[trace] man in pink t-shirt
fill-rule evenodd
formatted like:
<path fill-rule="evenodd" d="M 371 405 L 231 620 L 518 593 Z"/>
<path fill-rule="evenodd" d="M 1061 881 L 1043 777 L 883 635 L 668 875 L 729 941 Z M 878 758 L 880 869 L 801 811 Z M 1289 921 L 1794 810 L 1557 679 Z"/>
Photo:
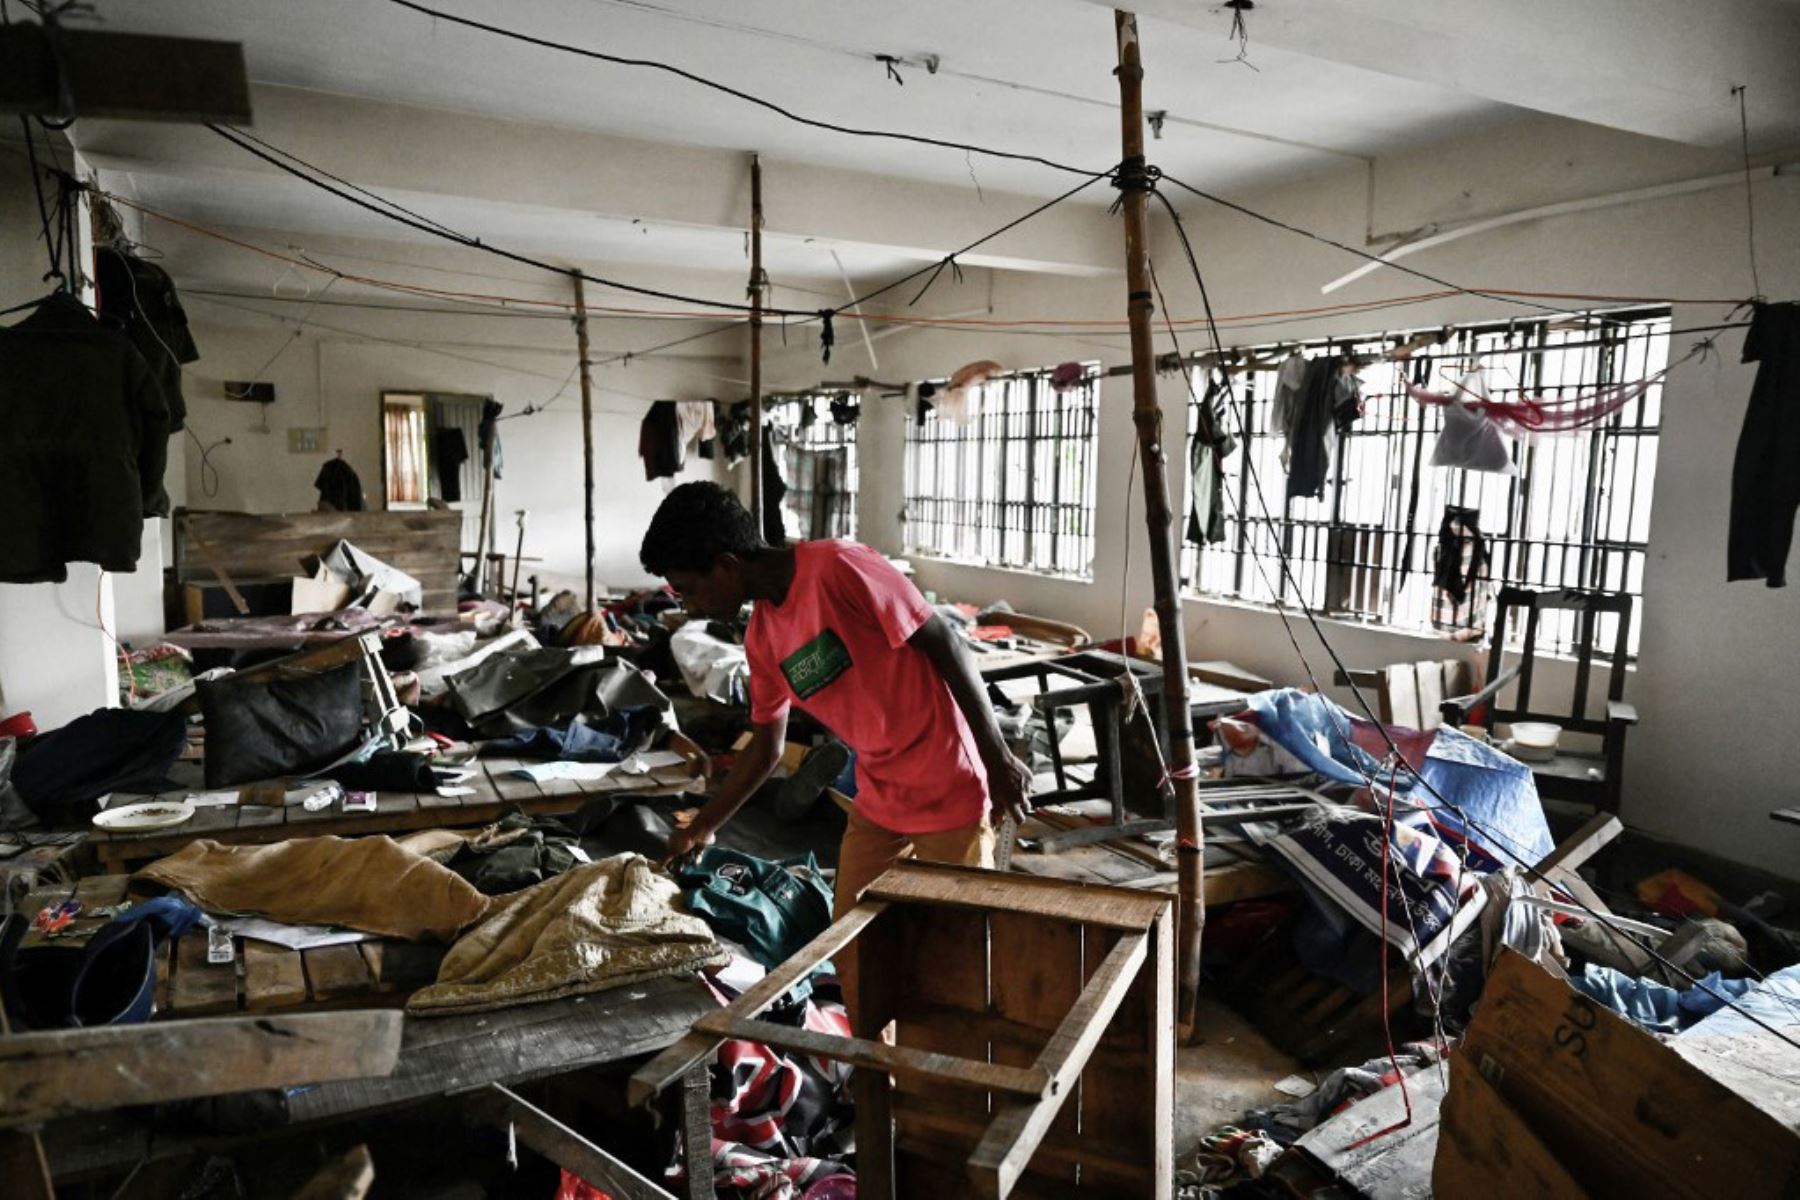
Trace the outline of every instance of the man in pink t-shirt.
<path fill-rule="evenodd" d="M 729 619 L 753 601 L 746 646 L 751 671 L 753 739 L 691 825 L 669 839 L 672 860 L 701 848 L 772 774 L 784 749 L 789 709 L 798 705 L 857 753 L 857 796 L 840 851 L 836 888 L 837 911 L 843 913 L 873 878 L 904 856 L 991 867 L 994 840 L 989 808 L 1021 818 L 1028 809 L 1030 772 L 1007 748 L 968 651 L 912 584 L 877 552 L 847 540 L 812 541 L 775 549 L 762 543 L 751 516 L 729 491 L 713 483 L 689 483 L 671 490 L 653 519 L 640 551 L 644 569 L 667 579 L 694 615 Z"/>

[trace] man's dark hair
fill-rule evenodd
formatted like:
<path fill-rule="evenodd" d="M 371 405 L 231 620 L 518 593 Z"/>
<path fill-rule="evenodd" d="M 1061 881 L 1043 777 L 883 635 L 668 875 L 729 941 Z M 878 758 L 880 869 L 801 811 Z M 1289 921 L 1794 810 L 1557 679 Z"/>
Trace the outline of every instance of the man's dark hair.
<path fill-rule="evenodd" d="M 673 571 L 700 573 L 710 570 L 720 556 L 731 553 L 747 558 L 765 546 L 755 527 L 754 518 L 731 491 L 712 482 L 688 482 L 673 489 L 664 499 L 653 518 L 640 546 L 640 560 L 647 573 L 666 578 Z"/>

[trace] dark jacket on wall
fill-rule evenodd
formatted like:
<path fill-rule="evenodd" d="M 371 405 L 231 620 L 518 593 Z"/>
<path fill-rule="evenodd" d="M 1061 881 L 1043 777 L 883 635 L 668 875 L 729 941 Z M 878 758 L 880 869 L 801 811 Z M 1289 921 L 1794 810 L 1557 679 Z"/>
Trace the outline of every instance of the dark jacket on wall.
<path fill-rule="evenodd" d="M 148 366 L 125 334 L 108 328 L 74 298 L 61 294 L 36 307 L 24 320 L 0 331 L 0 505 L 7 527 L 0 539 L 0 583 L 62 582 L 69 562 L 91 562 L 116 573 L 134 571 L 139 557 L 144 516 L 168 514 L 168 498 L 162 486 L 171 424 L 168 405 Z"/>

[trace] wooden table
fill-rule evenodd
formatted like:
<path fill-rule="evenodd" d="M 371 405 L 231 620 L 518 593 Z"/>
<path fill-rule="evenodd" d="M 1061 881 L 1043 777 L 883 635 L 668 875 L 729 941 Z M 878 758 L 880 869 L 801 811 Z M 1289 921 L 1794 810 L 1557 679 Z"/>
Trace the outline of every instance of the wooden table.
<path fill-rule="evenodd" d="M 701 762 L 691 756 L 688 763 L 633 776 L 616 770 L 600 781 L 548 780 L 539 784 L 511 773 L 523 760 L 508 758 L 480 758 L 470 764 L 478 773 L 461 786 L 475 789 L 470 796 L 447 796 L 431 793 L 379 792 L 374 813 L 344 813 L 340 801 L 314 814 L 298 806 L 277 807 L 233 805 L 201 807 L 190 820 L 169 829 L 138 833 L 119 833 L 96 830 L 88 837 L 104 873 L 127 873 L 135 866 L 173 853 L 194 840 L 208 838 L 231 844 L 269 843 L 297 837 L 399 834 L 422 829 L 490 824 L 516 810 L 539 816 L 572 812 L 594 797 L 674 795 L 703 786 Z M 116 796 L 115 805 L 151 797 Z"/>
<path fill-rule="evenodd" d="M 548 1077 L 642 1059 L 675 1043 L 719 1004 L 697 976 L 665 977 L 581 996 L 479 1013 L 405 1019 L 399 1061 L 390 1076 L 329 1082 L 260 1096 L 257 1112 L 279 1130 L 356 1118 L 451 1096 L 463 1098 L 479 1119 L 517 1125 L 520 1140 L 605 1187 L 608 1164 L 628 1174 L 612 1177 L 610 1190 L 620 1197 L 667 1194 L 635 1185 L 623 1164 L 513 1094 L 509 1088 Z M 157 1023 L 180 1024 L 184 1018 L 251 1013 L 282 1014 L 335 1009 L 401 1006 L 413 990 L 433 981 L 445 947 L 387 939 L 298 951 L 235 937 L 232 964 L 208 963 L 205 930 L 196 930 L 160 950 Z M 50 1122 L 43 1135 L 52 1170 L 57 1178 L 87 1177 L 128 1170 L 145 1158 L 182 1155 L 195 1147 L 195 1139 L 156 1135 L 128 1114 L 111 1114 L 97 1124 L 93 1115 Z M 694 1197 L 712 1198 L 709 1072 L 701 1063 L 672 1098 L 691 1151 L 686 1160 Z M 114 874 L 36 892 L 20 907 L 26 914 L 74 894 L 88 907 L 118 904 L 125 898 L 127 879 Z"/>

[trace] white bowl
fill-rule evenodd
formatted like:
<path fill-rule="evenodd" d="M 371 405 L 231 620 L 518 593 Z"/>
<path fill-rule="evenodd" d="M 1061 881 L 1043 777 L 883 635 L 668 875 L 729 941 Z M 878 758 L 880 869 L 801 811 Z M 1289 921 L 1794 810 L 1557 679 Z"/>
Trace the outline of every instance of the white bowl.
<path fill-rule="evenodd" d="M 1549 761 L 1555 757 L 1562 727 L 1554 723 L 1542 722 L 1522 722 L 1511 725 L 1512 753 L 1521 760 L 1538 762 Z"/>

